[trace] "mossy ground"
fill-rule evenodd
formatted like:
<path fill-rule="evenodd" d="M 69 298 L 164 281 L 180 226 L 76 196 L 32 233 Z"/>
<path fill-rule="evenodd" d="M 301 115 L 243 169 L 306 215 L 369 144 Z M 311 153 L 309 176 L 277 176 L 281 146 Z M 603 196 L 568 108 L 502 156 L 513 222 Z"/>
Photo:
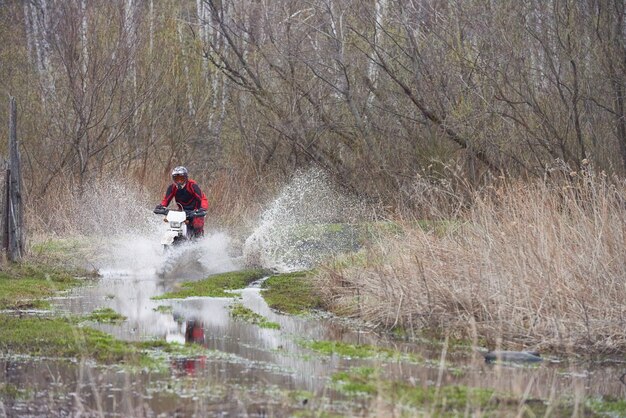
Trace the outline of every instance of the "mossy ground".
<path fill-rule="evenodd" d="M 0 383 L 0 399 L 4 398 L 13 399 L 25 399 L 32 395 L 29 390 L 23 388 L 19 388 L 15 385 L 4 383 Z"/>
<path fill-rule="evenodd" d="M 153 307 L 153 311 L 165 314 L 169 313 L 173 313 L 173 307 L 168 305 L 160 305 L 154 308 Z"/>
<path fill-rule="evenodd" d="M 0 309 L 46 308 L 46 303 L 42 299 L 52 296 L 57 292 L 67 290 L 85 282 L 77 277 L 94 276 L 93 272 L 72 268 L 68 269 L 57 265 L 40 264 L 31 262 L 11 263 L 2 267 L 0 271 Z"/>
<path fill-rule="evenodd" d="M 246 307 L 242 303 L 237 303 L 230 306 L 230 313 L 231 317 L 242 320 L 249 323 L 257 325 L 262 328 L 273 329 L 280 329 L 280 324 L 273 322 L 269 321 L 268 319 Z"/>
<path fill-rule="evenodd" d="M 103 364 L 117 365 L 121 364 L 131 367 L 147 368 L 154 370 L 167 369 L 171 358 L 206 355 L 208 350 L 198 345 L 182 345 L 161 340 L 134 342 L 121 341 L 106 333 L 84 326 L 85 320 L 92 320 L 88 317 L 70 317 L 62 318 L 29 316 L 21 317 L 0 314 L 0 354 L 4 356 L 9 355 L 27 355 L 37 357 L 47 357 L 63 359 L 88 358 Z"/>
<path fill-rule="evenodd" d="M 94 311 L 85 318 L 91 321 L 102 323 L 116 323 L 123 322 L 126 318 L 126 317 L 116 312 L 110 308 L 101 308 Z"/>
<path fill-rule="evenodd" d="M 356 358 L 368 358 L 381 357 L 388 358 L 393 357 L 393 351 L 369 345 L 357 345 L 345 343 L 338 341 L 304 341 L 302 345 L 314 351 L 324 355 L 338 355 L 343 357 Z"/>
<path fill-rule="evenodd" d="M 77 319 L 65 318 L 17 317 L 9 315 L 0 315 L 0 352 L 7 354 L 24 354 L 38 356 L 68 358 L 89 357 L 105 363 L 125 362 L 130 358 L 139 354 L 138 350 L 131 345 L 117 340 L 108 334 L 86 327 L 79 326 Z"/>
<path fill-rule="evenodd" d="M 231 290 L 242 289 L 251 283 L 265 276 L 267 272 L 260 269 L 246 270 L 213 275 L 203 280 L 192 282 L 183 282 L 180 290 L 166 293 L 160 296 L 154 297 L 155 300 L 168 299 L 174 299 L 192 297 L 232 297 L 236 296 L 226 290 Z"/>
<path fill-rule="evenodd" d="M 349 358 L 374 359 L 392 359 L 401 360 L 413 363 L 419 363 L 423 361 L 413 354 L 409 354 L 382 347 L 378 347 L 366 344 L 351 344 L 338 341 L 328 341 L 324 340 L 312 341 L 303 341 L 299 343 L 303 346 L 323 355 L 336 355 Z"/>
<path fill-rule="evenodd" d="M 319 296 L 315 293 L 315 289 L 308 277 L 311 273 L 309 272 L 298 272 L 285 274 L 275 275 L 263 282 L 261 293 L 265 300 L 271 308 L 289 314 L 300 314 L 309 312 L 322 307 L 322 302 Z"/>

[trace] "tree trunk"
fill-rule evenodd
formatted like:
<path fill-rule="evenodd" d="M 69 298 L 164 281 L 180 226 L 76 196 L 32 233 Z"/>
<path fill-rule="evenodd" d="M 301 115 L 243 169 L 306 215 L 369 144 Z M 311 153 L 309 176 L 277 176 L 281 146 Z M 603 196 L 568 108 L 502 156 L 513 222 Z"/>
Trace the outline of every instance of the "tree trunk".
<path fill-rule="evenodd" d="M 24 252 L 24 244 L 23 217 L 21 189 L 21 174 L 19 153 L 17 137 L 17 115 L 15 99 L 10 96 L 9 133 L 9 152 L 10 156 L 9 167 L 7 174 L 7 204 L 5 212 L 6 238 L 5 246 L 9 260 L 13 262 L 20 261 Z"/>

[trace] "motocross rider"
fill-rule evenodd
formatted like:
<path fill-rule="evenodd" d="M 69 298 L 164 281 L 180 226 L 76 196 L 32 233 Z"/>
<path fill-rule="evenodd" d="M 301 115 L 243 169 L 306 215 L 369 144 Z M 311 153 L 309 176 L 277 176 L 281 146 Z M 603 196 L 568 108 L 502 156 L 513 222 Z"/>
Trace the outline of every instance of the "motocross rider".
<path fill-rule="evenodd" d="M 196 211 L 200 210 L 205 213 L 208 208 L 208 201 L 205 194 L 201 190 L 197 183 L 188 177 L 188 171 L 184 166 L 179 166 L 174 168 L 171 174 L 173 182 L 167 189 L 164 197 L 161 203 L 155 207 L 154 213 L 159 213 L 168 206 L 172 199 L 175 199 L 177 203 L 187 212 Z M 204 232 L 204 216 L 196 216 L 191 218 L 188 226 L 191 227 L 191 236 L 195 238 L 203 236 Z"/>

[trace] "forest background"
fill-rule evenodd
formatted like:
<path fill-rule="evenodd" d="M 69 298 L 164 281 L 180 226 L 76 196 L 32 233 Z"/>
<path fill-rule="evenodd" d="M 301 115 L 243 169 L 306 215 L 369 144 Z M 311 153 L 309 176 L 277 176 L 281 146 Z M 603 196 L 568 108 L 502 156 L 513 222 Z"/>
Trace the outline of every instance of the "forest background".
<path fill-rule="evenodd" d="M 388 0 L 253 1 L 249 0 L 144 1 L 128 0 L 7 0 L 0 2 L 0 90 L 17 98 L 28 207 L 44 209 L 58 198 L 88 194 L 96 182 L 129 182 L 162 193 L 172 167 L 184 163 L 221 203 L 250 200 L 267 183 L 281 180 L 299 168 L 314 164 L 330 172 L 339 185 L 392 209 L 417 209 L 426 217 L 429 211 L 419 196 L 424 187 L 437 187 L 446 182 L 472 189 L 502 175 L 541 179 L 563 164 L 577 172 L 587 158 L 597 170 L 623 175 L 626 164 L 626 31 L 624 2 L 617 0 L 488 1 Z M 7 138 L 8 100 L 0 100 L 0 132 Z"/>
<path fill-rule="evenodd" d="M 329 302 L 341 307 L 358 287 L 369 305 L 359 306 L 357 314 L 389 327 L 422 323 L 462 334 L 563 347 L 586 345 L 601 351 L 626 350 L 623 248 L 626 244 L 623 177 L 626 170 L 626 6 L 622 0 L 493 1 L 489 0 L 194 0 L 0 0 L 0 89 L 7 100 L 0 100 L 0 137 L 8 137 L 8 94 L 17 99 L 28 228 L 63 233 L 75 225 L 65 214 L 83 201 L 97 201 L 103 185 L 120 185 L 119 193 L 145 189 L 154 199 L 161 197 L 173 166 L 185 164 L 215 203 L 210 219 L 229 225 L 258 213 L 260 203 L 298 169 L 315 165 L 326 171 L 341 189 L 373 205 L 379 216 L 409 219 L 464 219 L 462 234 L 439 236 L 417 229 L 403 242 L 374 249 L 370 260 L 392 260 L 386 265 L 353 266 L 349 271 L 329 270 L 324 277 Z M 554 293 L 543 292 L 547 281 Z"/>

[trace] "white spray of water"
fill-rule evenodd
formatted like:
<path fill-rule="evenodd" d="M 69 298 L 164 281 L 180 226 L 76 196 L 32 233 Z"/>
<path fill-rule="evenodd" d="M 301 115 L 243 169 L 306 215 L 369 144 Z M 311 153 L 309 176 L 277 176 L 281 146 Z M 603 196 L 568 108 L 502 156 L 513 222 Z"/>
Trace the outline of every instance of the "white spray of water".
<path fill-rule="evenodd" d="M 78 222 L 75 227 L 81 235 L 89 237 L 91 243 L 96 249 L 95 265 L 103 275 L 110 275 L 179 273 L 181 279 L 185 279 L 186 274 L 194 272 L 205 276 L 210 274 L 233 270 L 237 268 L 238 261 L 229 255 L 230 239 L 227 234 L 220 232 L 207 232 L 205 236 L 190 245 L 184 245 L 165 253 L 161 244 L 161 238 L 167 226 L 163 221 L 163 216 L 154 214 L 151 209 L 157 204 L 138 188 L 114 184 L 97 185 L 86 199 L 80 200 L 73 210 L 74 217 Z"/>
<path fill-rule="evenodd" d="M 191 279 L 200 278 L 212 274 L 235 270 L 239 268 L 239 260 L 229 254 L 230 244 L 229 236 L 222 232 L 208 233 L 203 237 L 191 243 L 181 245 L 166 251 L 159 245 L 160 233 L 152 236 L 139 236 L 133 235 L 110 237 L 104 240 L 108 246 L 98 263 L 100 267 L 100 273 L 104 275 L 142 274 L 149 275 L 157 274 L 170 276 L 179 279 Z"/>
<path fill-rule="evenodd" d="M 343 251 L 353 250 L 358 245 L 354 230 L 350 226 L 363 217 L 364 208 L 358 201 L 339 192 L 333 185 L 327 174 L 315 167 L 306 171 L 298 172 L 290 183 L 282 189 L 279 195 L 262 214 L 259 225 L 244 243 L 244 259 L 247 263 L 284 272 L 301 270 L 311 268 L 327 257 Z"/>

